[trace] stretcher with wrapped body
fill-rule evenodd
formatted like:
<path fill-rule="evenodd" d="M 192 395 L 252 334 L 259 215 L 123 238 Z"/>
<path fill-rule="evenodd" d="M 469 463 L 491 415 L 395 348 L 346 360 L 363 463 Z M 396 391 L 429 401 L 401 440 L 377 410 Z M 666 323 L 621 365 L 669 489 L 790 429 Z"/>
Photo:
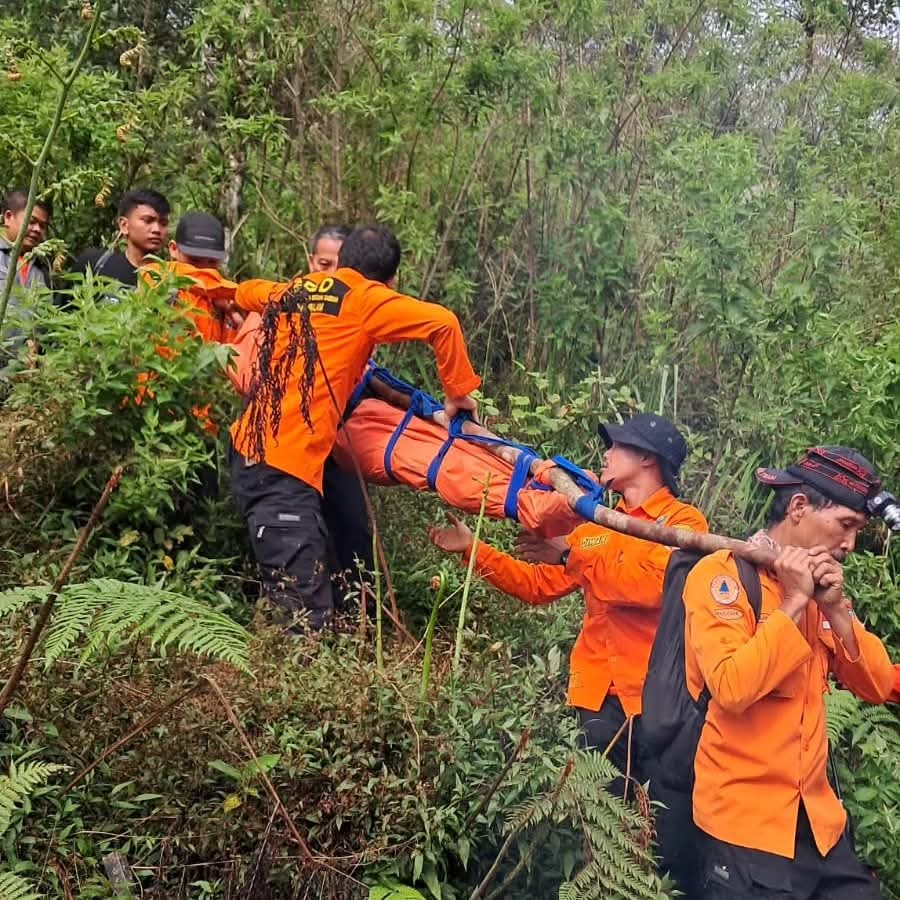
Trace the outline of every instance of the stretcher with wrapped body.
<path fill-rule="evenodd" d="M 340 467 L 353 472 L 355 458 L 366 482 L 382 485 L 402 484 L 414 490 L 435 492 L 449 505 L 464 512 L 478 513 L 486 486 L 485 514 L 490 518 L 511 518 L 532 532 L 547 537 L 568 534 L 581 520 L 563 496 L 539 481 L 540 473 L 565 461 L 543 461 L 533 449 L 494 436 L 462 414 L 446 426 L 442 403 L 406 384 L 383 369 L 371 364 L 340 431 L 332 454 Z M 588 474 L 567 463 L 570 471 L 594 494 L 602 489 Z"/>
<path fill-rule="evenodd" d="M 365 482 L 381 485 L 404 485 L 414 490 L 435 492 L 449 505 L 464 512 L 478 513 L 488 474 L 490 478 L 484 512 L 490 518 L 510 518 L 537 534 L 548 537 L 567 534 L 582 520 L 563 496 L 540 482 L 542 473 L 555 466 L 563 466 L 587 494 L 598 498 L 603 491 L 591 476 L 561 458 L 545 462 L 530 448 L 496 437 L 463 415 L 448 423 L 440 402 L 371 363 L 346 413 L 345 421 L 338 434 L 332 456 L 341 468 L 355 475 L 357 464 Z M 252 372 L 259 315 L 249 316 L 232 345 L 236 352 L 228 375 L 239 392 L 246 393 Z"/>

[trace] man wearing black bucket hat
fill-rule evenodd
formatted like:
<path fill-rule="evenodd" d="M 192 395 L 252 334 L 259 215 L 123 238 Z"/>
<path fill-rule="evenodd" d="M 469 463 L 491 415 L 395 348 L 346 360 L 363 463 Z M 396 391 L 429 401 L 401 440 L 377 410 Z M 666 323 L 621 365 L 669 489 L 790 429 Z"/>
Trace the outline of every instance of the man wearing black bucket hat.
<path fill-rule="evenodd" d="M 709 900 L 741 900 L 766 897 L 805 900 L 874 900 L 880 896 L 878 885 L 856 858 L 845 833 L 846 815 L 826 776 L 827 738 L 823 697 L 830 672 L 848 689 L 869 702 L 882 702 L 891 694 L 892 670 L 885 648 L 855 617 L 844 590 L 842 565 L 872 512 L 880 513 L 881 483 L 872 465 L 859 452 L 843 447 L 815 447 L 786 469 L 758 469 L 756 478 L 775 492 L 766 528 L 750 540 L 778 552 L 773 571 L 758 569 L 762 598 L 758 620 L 753 611 L 733 557 L 725 550 L 701 559 L 687 576 L 684 592 L 686 612 L 686 674 L 691 695 L 697 697 L 706 686 L 710 700 L 695 759 L 694 820 L 706 836 L 703 897 Z"/>
<path fill-rule="evenodd" d="M 581 589 L 586 601 L 582 628 L 571 653 L 568 703 L 577 709 L 586 746 L 605 751 L 619 770 L 632 776 L 632 784 L 646 780 L 640 768 L 640 731 L 641 693 L 660 613 L 665 572 L 672 548 L 634 538 L 592 523 L 584 523 L 566 537 L 546 541 L 523 532 L 516 543 L 525 563 L 479 542 L 476 546 L 469 528 L 451 516 L 452 527 L 430 529 L 431 541 L 443 550 L 476 555 L 475 571 L 492 585 L 530 605 L 544 605 Z M 703 532 L 709 530 L 701 511 L 675 498 L 676 478 L 687 453 L 686 442 L 672 423 L 659 415 L 641 414 L 622 424 L 602 425 L 599 432 L 608 446 L 599 475 L 600 483 L 621 495 L 620 510 L 635 518 Z M 619 795 L 635 793 L 623 778 L 615 780 L 609 789 Z"/>
<path fill-rule="evenodd" d="M 660 479 L 674 496 L 678 496 L 677 475 L 687 455 L 687 448 L 684 438 L 670 421 L 659 415 L 641 413 L 622 424 L 611 423 L 599 426 L 598 431 L 607 448 L 604 458 L 604 468 L 608 471 L 610 467 L 610 459 L 613 454 L 618 456 L 623 448 L 627 453 L 631 464 L 647 468 L 657 467 Z M 604 486 L 621 493 L 615 485 L 616 476 L 609 473 L 604 481 L 601 473 Z"/>

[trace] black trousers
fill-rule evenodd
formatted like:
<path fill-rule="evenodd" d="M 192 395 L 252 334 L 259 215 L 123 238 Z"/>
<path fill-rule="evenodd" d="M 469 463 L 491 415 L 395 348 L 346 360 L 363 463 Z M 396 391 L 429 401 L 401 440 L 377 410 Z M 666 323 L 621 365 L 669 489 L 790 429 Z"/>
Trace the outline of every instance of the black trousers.
<path fill-rule="evenodd" d="M 846 833 L 824 858 L 816 847 L 806 812 L 801 803 L 798 821 L 794 859 L 788 859 L 771 853 L 739 847 L 706 836 L 704 871 L 704 900 L 757 900 L 762 897 L 777 900 L 879 900 L 881 894 L 878 882 L 857 859 Z"/>
<path fill-rule="evenodd" d="M 322 507 L 329 535 L 330 566 L 333 576 L 354 579 L 359 573 L 357 559 L 366 572 L 372 572 L 374 567 L 372 530 L 362 489 L 356 472 L 345 472 L 329 456 L 324 469 Z"/>
<path fill-rule="evenodd" d="M 631 754 L 629 758 L 629 739 L 628 726 L 623 727 L 627 719 L 619 698 L 614 695 L 608 695 L 598 712 L 577 708 L 582 730 L 582 746 L 586 749 L 593 749 L 602 753 L 619 734 L 618 739 L 609 751 L 608 758 L 623 775 L 613 780 L 607 789 L 618 797 L 626 796 L 626 782 L 623 774 L 630 771 L 631 777 L 639 782 L 644 781 L 640 767 L 640 718 L 636 717 L 632 725 L 631 744 Z M 629 788 L 628 795 L 634 797 L 634 792 Z"/>
<path fill-rule="evenodd" d="M 328 560 L 327 531 L 319 493 L 310 485 L 286 473 L 262 463 L 248 464 L 244 457 L 231 448 L 232 488 L 238 509 L 247 522 L 252 548 L 260 570 L 264 596 L 282 611 L 286 624 L 294 630 L 320 630 L 330 623 L 334 614 L 334 600 Z"/>

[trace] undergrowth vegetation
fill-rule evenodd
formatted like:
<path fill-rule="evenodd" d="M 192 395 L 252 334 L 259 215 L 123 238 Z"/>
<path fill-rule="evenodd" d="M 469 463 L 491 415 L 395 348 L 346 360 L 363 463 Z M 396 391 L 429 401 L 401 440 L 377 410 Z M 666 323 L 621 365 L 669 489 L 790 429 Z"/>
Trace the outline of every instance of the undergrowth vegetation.
<path fill-rule="evenodd" d="M 475 641 L 462 682 L 449 677 L 449 646 L 439 645 L 432 689 L 424 703 L 419 700 L 420 657 L 401 646 L 388 654 L 384 673 L 376 672 L 371 647 L 352 635 L 299 645 L 267 632 L 258 638 L 252 656 L 253 678 L 217 664 L 195 665 L 181 659 L 163 660 L 140 645 L 129 659 L 113 653 L 103 662 L 57 664 L 60 678 L 31 678 L 18 706 L 10 711 L 2 755 L 18 759 L 24 747 L 41 748 L 44 760 L 66 759 L 80 767 L 100 757 L 133 723 L 166 702 L 190 691 L 161 721 L 96 767 L 71 789 L 50 791 L 32 800 L 30 814 L 16 823 L 33 863 L 18 870 L 54 895 L 75 884 L 81 897 L 108 896 L 101 860 L 110 852 L 123 853 L 135 874 L 155 896 L 197 895 L 204 882 L 216 896 L 252 896 L 252 884 L 267 885 L 265 896 L 360 897 L 360 884 L 391 876 L 452 898 L 468 896 L 496 859 L 506 834 L 516 829 L 515 849 L 500 863 L 495 888 L 527 853 L 529 878 L 511 879 L 502 896 L 526 898 L 579 874 L 583 839 L 603 849 L 607 885 L 617 885 L 622 896 L 635 876 L 646 886 L 638 896 L 663 897 L 662 889 L 644 876 L 650 838 L 645 820 L 599 788 L 611 777 L 611 767 L 574 748 L 574 724 L 562 707 L 564 681 L 558 646 L 546 638 L 567 636 L 563 617 L 556 617 L 540 647 Z M 263 770 L 307 846 L 294 843 L 260 777 Z M 237 732 L 207 678 L 218 684 L 241 725 Z M 241 736 L 248 738 L 257 758 L 249 758 Z"/>

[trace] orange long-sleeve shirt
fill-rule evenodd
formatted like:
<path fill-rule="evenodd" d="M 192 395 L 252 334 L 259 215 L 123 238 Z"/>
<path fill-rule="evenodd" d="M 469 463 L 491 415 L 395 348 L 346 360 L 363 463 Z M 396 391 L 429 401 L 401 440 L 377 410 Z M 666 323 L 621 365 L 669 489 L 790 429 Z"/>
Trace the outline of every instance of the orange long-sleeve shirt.
<path fill-rule="evenodd" d="M 591 523 L 576 528 L 568 537 L 570 553 L 565 570 L 560 566 L 528 564 L 479 543 L 476 552 L 476 572 L 495 587 L 533 605 L 547 604 L 582 588 L 585 595 L 585 612 L 582 627 L 570 656 L 569 704 L 597 712 L 611 690 L 617 694 L 627 715 L 638 715 L 641 710 L 641 693 L 661 609 L 663 580 L 671 549 L 622 534 Z M 633 510 L 620 503 L 618 508 L 633 517 L 704 532 L 709 529 L 701 511 L 678 500 L 664 487 Z"/>
<path fill-rule="evenodd" d="M 151 264 L 141 270 L 143 280 L 151 285 L 160 277 L 168 273 L 192 280 L 193 285 L 178 289 L 177 296 L 183 313 L 189 318 L 204 341 L 212 341 L 229 344 L 234 342 L 238 332 L 226 322 L 224 318 L 216 309 L 211 299 L 212 295 L 235 294 L 238 285 L 226 279 L 217 270 L 201 268 L 185 263 L 171 261 L 160 264 Z"/>
<path fill-rule="evenodd" d="M 774 574 L 761 568 L 762 606 L 757 626 L 732 554 L 722 551 L 701 559 L 687 577 L 684 593 L 686 612 L 686 670 L 689 689 L 696 699 L 705 683 L 712 694 L 695 761 L 694 818 L 697 825 L 713 837 L 732 844 L 793 858 L 800 800 L 804 804 L 819 851 L 824 855 L 837 843 L 845 827 L 846 813 L 826 778 L 827 738 L 823 693 L 827 690 L 830 671 L 849 689 L 868 702 L 884 702 L 892 688 L 893 672 L 883 644 L 854 618 L 853 627 L 860 653 L 852 660 L 813 601 L 809 603 L 798 627 L 780 608 L 784 594 Z"/>
<path fill-rule="evenodd" d="M 334 443 L 342 413 L 377 344 L 418 340 L 428 342 L 433 348 L 441 381 L 448 396 L 465 396 L 481 384 L 472 367 L 457 316 L 444 307 L 405 296 L 379 282 L 368 280 L 354 270 L 343 268 L 333 273 L 315 273 L 304 276 L 302 282 L 310 296 L 311 322 L 316 334 L 319 358 L 322 365 L 317 365 L 310 409 L 311 429 L 300 412 L 299 377 L 291 377 L 282 402 L 280 428 L 276 437 L 269 426 L 265 447 L 265 462 L 309 484 L 321 492 L 323 467 Z M 235 297 L 238 306 L 249 312 L 262 312 L 268 302 L 281 297 L 288 288 L 287 284 L 256 280 L 240 284 Z M 235 449 L 248 456 L 247 412 L 231 427 Z M 283 316 L 277 334 L 275 357 L 283 356 L 290 342 L 290 331 Z M 322 372 L 323 366 L 334 394 L 332 398 Z M 304 360 L 298 356 L 297 364 L 302 367 Z"/>
<path fill-rule="evenodd" d="M 150 286 L 167 273 L 193 280 L 193 286 L 180 288 L 177 293 L 181 313 L 190 321 L 203 341 L 230 344 L 237 340 L 238 330 L 230 326 L 216 309 L 212 301 L 212 295 L 233 295 L 238 285 L 226 279 L 218 270 L 199 268 L 187 263 L 171 261 L 159 264 L 153 263 L 142 269 L 141 274 L 144 283 Z M 218 428 L 212 418 L 209 405 L 195 407 L 192 411 L 194 416 L 211 435 L 217 434 Z M 153 379 L 151 373 L 139 372 L 135 402 L 141 404 L 145 396 L 152 395 L 151 383 Z M 156 346 L 157 353 L 164 358 L 172 359 L 177 351 L 167 343 L 163 342 Z"/>

